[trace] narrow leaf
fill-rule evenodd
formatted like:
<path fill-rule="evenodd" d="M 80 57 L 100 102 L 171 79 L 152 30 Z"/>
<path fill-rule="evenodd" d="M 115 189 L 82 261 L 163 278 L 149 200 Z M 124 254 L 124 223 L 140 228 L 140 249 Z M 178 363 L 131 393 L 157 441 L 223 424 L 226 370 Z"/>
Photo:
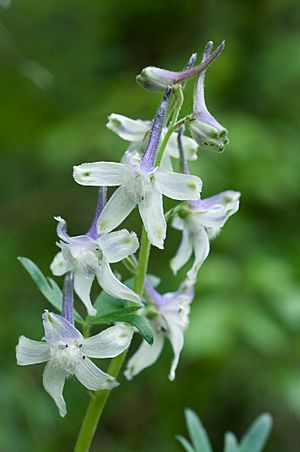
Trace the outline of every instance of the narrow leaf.
<path fill-rule="evenodd" d="M 185 450 L 187 452 L 195 452 L 194 448 L 192 446 L 187 439 L 180 435 L 177 435 L 175 438 L 179 441 Z"/>
<path fill-rule="evenodd" d="M 272 425 L 272 417 L 268 414 L 263 414 L 257 418 L 243 437 L 240 444 L 240 452 L 262 452 L 263 448 L 270 433 Z"/>
<path fill-rule="evenodd" d="M 227 432 L 225 436 L 225 443 L 224 452 L 240 452 L 237 439 L 235 435 L 231 432 Z"/>
<path fill-rule="evenodd" d="M 98 313 L 94 316 L 88 316 L 86 320 L 87 323 L 91 325 L 99 324 L 104 323 L 113 323 L 120 320 L 121 317 L 124 317 L 124 315 L 130 314 L 136 311 L 140 307 L 132 306 L 130 307 L 124 307 L 120 309 L 120 308 L 110 311 L 101 312 L 100 314 Z"/>
<path fill-rule="evenodd" d="M 18 259 L 29 274 L 32 278 L 41 292 L 50 303 L 61 313 L 62 307 L 63 294 L 61 290 L 55 281 L 50 278 L 46 278 L 44 275 L 35 263 L 29 259 L 25 257 L 18 257 Z M 78 322 L 83 322 L 82 318 L 74 309 L 74 319 Z"/>
<path fill-rule="evenodd" d="M 136 314 L 130 314 L 123 317 L 122 316 L 122 321 L 129 323 L 136 327 L 145 340 L 151 345 L 153 344 L 154 338 L 152 330 L 148 321 L 146 318 L 140 315 Z"/>
<path fill-rule="evenodd" d="M 196 452 L 212 452 L 212 450 L 208 436 L 205 429 L 196 413 L 190 409 L 186 409 L 185 412 L 186 421 L 189 433 L 193 443 L 194 448 Z"/>

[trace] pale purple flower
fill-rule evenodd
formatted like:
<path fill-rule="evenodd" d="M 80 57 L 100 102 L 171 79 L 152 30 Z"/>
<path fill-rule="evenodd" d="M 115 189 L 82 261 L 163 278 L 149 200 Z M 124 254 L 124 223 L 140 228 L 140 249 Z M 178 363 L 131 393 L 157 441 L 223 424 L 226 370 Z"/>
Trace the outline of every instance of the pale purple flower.
<path fill-rule="evenodd" d="M 63 418 L 67 413 L 65 401 L 63 397 L 63 391 L 65 380 L 73 375 L 88 389 L 94 391 L 102 389 L 112 389 L 118 385 L 116 379 L 100 370 L 89 358 L 111 358 L 117 356 L 129 347 L 134 329 L 122 323 L 112 326 L 89 338 L 84 338 L 80 332 L 68 321 L 59 315 L 47 311 L 42 315 L 45 335 L 42 341 L 30 340 L 24 336 L 20 336 L 16 351 L 17 363 L 22 366 L 47 362 L 43 375 L 43 384 L 45 389 L 54 400 Z"/>
<path fill-rule="evenodd" d="M 153 309 L 149 321 L 151 325 L 154 337 L 154 343 L 150 346 L 144 339 L 138 351 L 129 359 L 124 375 L 129 380 L 146 368 L 152 365 L 158 358 L 161 353 L 166 338 L 170 341 L 173 351 L 174 356 L 169 374 L 169 380 L 175 380 L 175 373 L 179 360 L 180 354 L 184 344 L 184 332 L 189 322 L 190 305 L 194 296 L 194 291 L 192 285 L 188 282 L 184 282 L 176 292 L 160 295 L 146 280 L 145 287 L 146 292 L 153 304 Z"/>
<path fill-rule="evenodd" d="M 74 279 L 74 290 L 86 307 L 89 315 L 95 315 L 97 311 L 91 303 L 90 294 L 91 289 L 95 276 L 99 284 L 105 292 L 115 297 L 128 300 L 139 303 L 140 299 L 138 295 L 117 279 L 110 268 L 110 264 L 118 262 L 137 251 L 139 245 L 137 237 L 134 232 L 129 233 L 126 229 L 93 238 L 87 235 L 82 235 L 74 237 L 70 237 L 66 230 L 66 222 L 60 217 L 55 217 L 58 222 L 57 229 L 57 233 L 60 240 L 57 245 L 62 249 L 54 258 L 50 267 L 53 275 L 60 276 L 72 271 Z"/>
<path fill-rule="evenodd" d="M 171 260 L 170 265 L 175 275 L 188 261 L 194 251 L 194 262 L 192 267 L 186 275 L 193 281 L 196 277 L 199 269 L 209 254 L 210 244 L 210 240 L 217 236 L 227 219 L 237 211 L 239 207 L 239 203 L 240 193 L 236 191 L 224 191 L 214 196 L 196 201 L 190 203 L 189 208 L 185 211 L 183 215 L 176 214 L 173 218 L 172 225 L 175 229 L 182 231 L 182 239 L 175 257 Z"/>
<path fill-rule="evenodd" d="M 150 241 L 154 246 L 162 249 L 166 235 L 166 223 L 163 210 L 163 195 L 176 200 L 199 200 L 202 184 L 199 177 L 164 171 L 158 168 L 148 171 L 143 168 L 140 155 L 126 152 L 126 163 L 116 163 L 100 162 L 83 164 L 74 168 L 74 180 L 81 185 L 98 185 L 120 186 L 114 193 L 105 206 L 99 217 L 98 228 L 99 233 L 107 233 L 120 225 L 137 205 Z"/>
<path fill-rule="evenodd" d="M 155 161 L 171 90 L 167 88 L 151 127 L 150 134 L 146 149 L 142 158 L 138 152 L 126 152 L 122 163 L 99 162 L 82 164 L 74 167 L 73 175 L 76 182 L 82 185 L 97 186 L 119 186 L 107 203 L 100 214 L 98 222 L 98 233 L 107 233 L 118 227 L 137 205 L 150 242 L 159 248 L 163 248 L 166 232 L 166 223 L 163 210 L 163 195 L 176 200 L 199 200 L 202 186 L 201 180 L 197 177 L 163 170 L 155 166 Z"/>

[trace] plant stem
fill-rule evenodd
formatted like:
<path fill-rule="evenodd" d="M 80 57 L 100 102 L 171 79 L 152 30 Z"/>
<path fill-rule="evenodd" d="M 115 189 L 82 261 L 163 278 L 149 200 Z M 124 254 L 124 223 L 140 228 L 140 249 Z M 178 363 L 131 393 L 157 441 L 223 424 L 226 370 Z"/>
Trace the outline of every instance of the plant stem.
<path fill-rule="evenodd" d="M 89 451 L 97 426 L 106 403 L 110 393 L 110 390 L 100 390 L 94 393 L 93 393 L 80 430 L 74 450 L 74 452 L 85 452 Z M 150 249 L 150 243 L 144 227 L 142 233 L 141 243 L 139 256 L 139 260 L 134 281 L 134 289 L 140 296 L 143 292 L 144 286 L 144 280 L 146 275 L 148 264 Z M 107 373 L 117 379 L 118 376 L 127 353 L 127 349 L 124 352 L 111 360 Z"/>
<path fill-rule="evenodd" d="M 94 393 L 91 399 L 82 424 L 77 440 L 74 450 L 74 452 L 85 452 L 89 451 L 98 423 L 110 393 L 110 390 L 101 390 Z M 127 349 L 123 353 L 112 359 L 108 369 L 108 374 L 116 378 L 118 376 L 127 353 Z"/>
<path fill-rule="evenodd" d="M 139 257 L 138 263 L 136 271 L 136 276 L 134 280 L 134 285 L 133 290 L 138 294 L 142 295 L 144 286 L 144 281 L 146 276 L 151 245 L 148 238 L 147 233 L 144 227 L 143 227 L 142 231 L 140 248 Z"/>

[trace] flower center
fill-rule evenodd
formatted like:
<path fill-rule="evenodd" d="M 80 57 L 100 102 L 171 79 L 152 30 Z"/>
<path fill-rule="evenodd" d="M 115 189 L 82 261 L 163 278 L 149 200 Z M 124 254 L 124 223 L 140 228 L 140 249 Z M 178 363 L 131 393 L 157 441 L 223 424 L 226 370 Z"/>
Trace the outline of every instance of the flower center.
<path fill-rule="evenodd" d="M 76 341 L 69 340 L 67 341 L 60 341 L 56 343 L 50 345 L 50 350 L 51 358 L 60 369 L 64 371 L 68 375 L 72 375 L 74 372 L 76 367 L 81 360 L 85 358 L 81 351 L 81 346 L 82 344 Z"/>
<path fill-rule="evenodd" d="M 102 254 L 101 250 L 98 244 L 94 241 L 91 240 L 86 243 L 78 243 L 74 242 L 69 244 L 62 244 L 62 252 L 66 260 L 70 262 L 74 268 L 84 273 L 89 274 L 94 274 L 96 270 L 101 262 Z"/>

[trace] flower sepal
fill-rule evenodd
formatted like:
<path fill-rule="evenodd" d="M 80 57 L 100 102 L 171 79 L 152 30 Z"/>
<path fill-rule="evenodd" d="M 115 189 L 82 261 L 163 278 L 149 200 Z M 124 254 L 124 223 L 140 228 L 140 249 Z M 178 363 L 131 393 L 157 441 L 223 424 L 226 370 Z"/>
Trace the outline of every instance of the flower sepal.
<path fill-rule="evenodd" d="M 228 135 L 227 130 L 211 118 L 210 122 L 208 121 L 201 120 L 195 117 L 193 117 L 186 121 L 186 124 L 190 132 L 192 137 L 197 143 L 200 147 L 206 150 L 219 152 L 223 152 L 225 145 L 229 143 Z"/>

